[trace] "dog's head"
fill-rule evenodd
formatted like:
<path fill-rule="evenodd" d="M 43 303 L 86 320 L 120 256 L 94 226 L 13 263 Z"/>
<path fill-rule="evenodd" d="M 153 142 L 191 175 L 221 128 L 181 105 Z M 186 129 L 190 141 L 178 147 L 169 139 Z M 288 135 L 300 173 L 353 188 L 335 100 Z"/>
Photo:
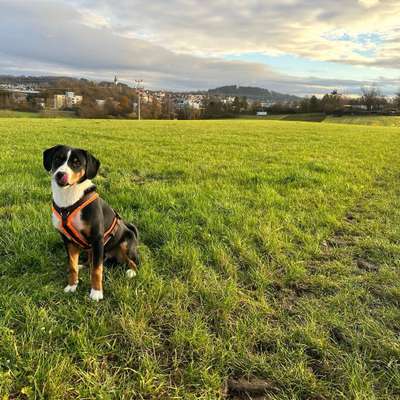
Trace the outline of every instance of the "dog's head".
<path fill-rule="evenodd" d="M 46 170 L 52 173 L 52 179 L 61 187 L 65 187 L 79 183 L 85 180 L 94 178 L 97 174 L 100 164 L 99 160 L 98 160 L 86 150 L 74 148 L 63 145 L 58 145 L 44 151 L 43 156 L 43 165 Z"/>

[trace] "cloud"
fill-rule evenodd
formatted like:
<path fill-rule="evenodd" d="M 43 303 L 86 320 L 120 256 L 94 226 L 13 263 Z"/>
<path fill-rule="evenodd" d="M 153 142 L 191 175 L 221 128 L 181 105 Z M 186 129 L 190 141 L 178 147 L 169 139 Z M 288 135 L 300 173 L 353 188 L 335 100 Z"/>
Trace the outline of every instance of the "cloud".
<path fill-rule="evenodd" d="M 376 6 L 380 3 L 380 0 L 359 0 L 359 3 L 364 6 L 364 7 L 369 8 Z"/>
<path fill-rule="evenodd" d="M 382 54 L 386 51 L 385 44 L 357 40 L 359 36 L 377 33 L 383 36 L 396 34 L 396 39 L 400 41 L 400 35 L 396 32 L 400 10 L 400 2 L 396 0 L 386 0 L 384 4 L 380 4 L 379 0 L 286 0 L 256 1 L 226 0 L 197 2 L 190 0 L 170 0 L 167 7 L 165 2 L 160 0 L 145 2 L 134 0 L 120 0 L 117 8 L 111 0 L 82 0 L 76 3 L 90 8 L 101 15 L 106 15 L 114 28 L 119 34 L 130 37 L 141 37 L 176 52 L 203 55 L 219 55 L 253 52 L 263 52 L 267 54 L 288 54 L 326 61 L 338 61 L 351 64 L 368 65 L 372 62 L 379 64 L 380 58 L 372 59 L 361 55 L 367 50 L 380 48 Z M 330 39 L 333 35 L 337 35 L 347 33 L 349 39 L 346 44 Z M 399 68 L 399 62 L 390 67 Z"/>
<path fill-rule="evenodd" d="M 170 0 L 168 4 L 160 0 L 145 2 L 133 0 L 88 0 L 20 1 L 2 0 L 0 19 L 0 71 L 14 73 L 81 75 L 91 78 L 108 79 L 116 74 L 128 82 L 140 76 L 149 88 L 202 89 L 233 83 L 264 86 L 275 90 L 299 94 L 320 93 L 338 87 L 346 91 L 353 91 L 374 81 L 353 81 L 344 79 L 326 80 L 288 76 L 283 68 L 278 71 L 261 62 L 227 61 L 227 55 L 257 52 L 268 54 L 290 54 L 301 57 L 352 65 L 365 65 L 388 68 L 399 68 L 399 33 L 396 15 L 400 12 L 400 2 L 387 0 L 384 7 L 377 7 L 370 11 L 372 0 L 357 1 L 273 0 L 269 2 L 250 0 L 244 2 L 236 0 L 205 1 L 201 3 L 191 0 Z M 369 32 L 370 26 L 379 27 L 374 33 Z"/>
<path fill-rule="evenodd" d="M 177 54 L 156 44 L 140 39 L 123 37 L 115 33 L 104 23 L 99 27 L 97 22 L 104 20 L 91 17 L 88 24 L 88 17 L 65 5 L 57 6 L 52 3 L 41 3 L 42 7 L 35 6 L 31 10 L 21 3 L 16 5 L 10 2 L 8 6 L 2 5 L 2 20 L 0 24 L 0 50 L 4 58 L 14 58 L 21 65 L 26 65 L 28 61 L 33 65 L 41 64 L 51 71 L 53 67 L 57 71 L 68 68 L 72 71 L 81 71 L 87 74 L 99 76 L 108 74 L 110 78 L 116 71 L 127 78 L 139 76 L 143 77 L 149 86 L 174 85 L 178 88 L 203 88 L 222 83 L 229 83 L 243 76 L 250 80 L 269 79 L 279 80 L 280 75 L 264 65 L 239 61 L 226 61 L 216 58 L 203 58 L 185 54 Z M 15 24 L 14 14 L 19 14 L 19 24 Z"/>

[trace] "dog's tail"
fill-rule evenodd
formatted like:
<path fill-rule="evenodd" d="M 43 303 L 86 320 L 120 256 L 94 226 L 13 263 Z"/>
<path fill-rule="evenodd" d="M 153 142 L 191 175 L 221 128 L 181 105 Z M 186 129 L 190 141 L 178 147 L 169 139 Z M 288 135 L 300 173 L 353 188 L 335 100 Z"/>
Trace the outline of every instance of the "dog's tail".
<path fill-rule="evenodd" d="M 139 241 L 139 233 L 138 229 L 134 224 L 125 222 L 126 225 L 130 231 L 132 231 L 137 241 L 138 239 Z"/>
<path fill-rule="evenodd" d="M 133 260 L 138 267 L 140 264 L 140 259 L 137 248 L 139 239 L 139 233 L 138 229 L 134 224 L 125 222 L 125 224 L 128 229 L 126 233 L 128 241 L 128 254 L 129 258 Z"/>

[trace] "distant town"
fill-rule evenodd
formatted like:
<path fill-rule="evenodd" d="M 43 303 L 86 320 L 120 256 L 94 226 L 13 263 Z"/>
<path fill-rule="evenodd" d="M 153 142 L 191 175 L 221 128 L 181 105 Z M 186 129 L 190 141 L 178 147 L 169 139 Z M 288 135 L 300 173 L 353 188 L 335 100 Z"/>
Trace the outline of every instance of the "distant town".
<path fill-rule="evenodd" d="M 334 90 L 320 97 L 314 96 L 304 98 L 276 92 L 261 88 L 231 85 L 205 91 L 181 92 L 158 90 L 149 90 L 145 88 L 142 81 L 138 81 L 133 87 L 119 81 L 116 75 L 113 80 L 100 82 L 66 77 L 24 77 L 0 76 L 0 109 L 37 112 L 44 116 L 67 115 L 89 118 L 185 119 L 231 118 L 245 116 L 263 117 L 269 114 L 314 113 L 337 114 L 369 114 L 373 113 L 393 115 L 400 114 L 400 94 L 391 98 L 384 97 L 377 88 L 361 88 L 362 95 L 358 97 L 346 97 Z"/>

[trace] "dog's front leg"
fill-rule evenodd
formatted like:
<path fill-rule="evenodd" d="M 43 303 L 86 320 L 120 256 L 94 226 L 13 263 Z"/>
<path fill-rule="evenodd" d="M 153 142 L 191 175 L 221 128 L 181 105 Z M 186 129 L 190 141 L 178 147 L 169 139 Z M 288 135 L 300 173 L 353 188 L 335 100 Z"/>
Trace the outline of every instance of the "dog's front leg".
<path fill-rule="evenodd" d="M 90 298 L 93 300 L 98 301 L 103 299 L 103 289 L 102 285 L 103 271 L 104 245 L 104 241 L 102 236 L 92 241 L 92 259 L 91 282 L 91 287 Z"/>
<path fill-rule="evenodd" d="M 68 256 L 69 266 L 69 272 L 68 285 L 64 288 L 64 292 L 68 293 L 69 292 L 75 292 L 78 284 L 78 273 L 79 269 L 78 265 L 80 250 L 77 246 L 70 242 L 66 244 Z"/>

